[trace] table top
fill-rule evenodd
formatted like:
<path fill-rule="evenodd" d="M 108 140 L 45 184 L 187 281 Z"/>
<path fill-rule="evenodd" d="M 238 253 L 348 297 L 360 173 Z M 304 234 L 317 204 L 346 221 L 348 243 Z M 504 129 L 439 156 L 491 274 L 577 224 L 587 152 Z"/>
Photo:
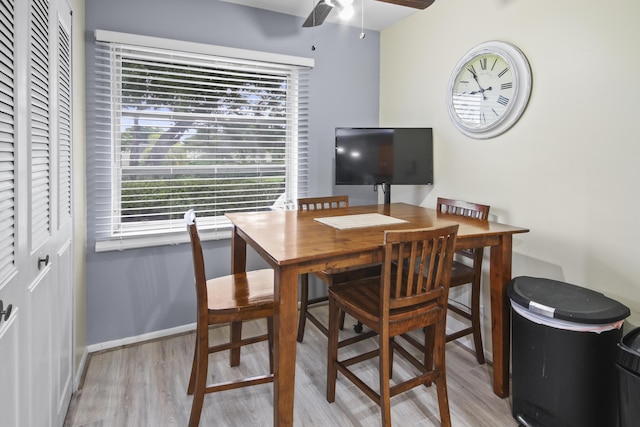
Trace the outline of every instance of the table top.
<path fill-rule="evenodd" d="M 384 230 L 425 228 L 459 224 L 458 239 L 458 247 L 465 247 L 465 240 L 469 241 L 480 237 L 485 239 L 489 236 L 499 236 L 507 234 L 526 233 L 528 229 L 499 223 L 440 213 L 433 209 L 402 203 L 393 203 L 313 211 L 268 211 L 226 214 L 242 235 L 245 240 L 249 240 L 253 247 L 257 247 L 277 265 L 285 265 L 321 259 L 348 256 L 382 248 Z M 407 221 L 402 223 L 340 230 L 315 220 L 322 217 L 366 214 L 376 213 Z"/>

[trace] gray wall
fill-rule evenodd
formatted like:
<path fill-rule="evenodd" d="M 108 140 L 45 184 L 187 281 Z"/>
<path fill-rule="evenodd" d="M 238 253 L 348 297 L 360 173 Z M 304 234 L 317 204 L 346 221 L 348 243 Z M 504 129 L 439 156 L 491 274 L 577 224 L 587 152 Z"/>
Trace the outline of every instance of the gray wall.
<path fill-rule="evenodd" d="M 247 49 L 316 58 L 312 77 L 310 131 L 310 195 L 349 193 L 353 204 L 376 202 L 377 197 L 370 188 L 333 188 L 333 164 L 334 128 L 340 126 L 378 126 L 379 80 L 379 32 L 369 32 L 364 40 L 359 39 L 360 29 L 351 27 L 325 24 L 314 31 L 301 28 L 302 18 L 234 5 L 215 0 L 86 0 L 86 11 L 87 141 L 87 345 L 132 337 L 195 322 L 195 295 L 189 246 L 181 245 L 100 253 L 95 252 L 93 195 L 91 189 L 95 171 L 92 123 L 95 115 L 90 102 L 94 76 L 94 29 L 101 29 Z M 208 273 L 215 275 L 228 274 L 230 266 L 230 243 L 228 239 L 205 243 Z M 264 265 L 257 255 L 249 253 L 248 269 Z M 315 39 L 316 51 L 310 50 Z"/>

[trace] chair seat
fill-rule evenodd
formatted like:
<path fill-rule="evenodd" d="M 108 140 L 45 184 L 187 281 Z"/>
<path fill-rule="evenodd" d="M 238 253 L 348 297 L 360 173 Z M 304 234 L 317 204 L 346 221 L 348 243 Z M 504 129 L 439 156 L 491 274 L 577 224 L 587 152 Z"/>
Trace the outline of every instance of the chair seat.
<path fill-rule="evenodd" d="M 346 311 L 354 313 L 355 317 L 372 330 L 378 333 L 380 322 L 379 310 L 380 304 L 380 276 L 370 277 L 347 283 L 334 285 L 329 290 L 330 295 L 335 298 L 340 307 L 345 307 Z M 424 315 L 430 315 L 441 314 L 442 310 L 435 301 L 442 293 L 435 291 L 425 303 L 417 307 L 390 309 L 389 314 L 389 323 L 392 329 L 399 329 L 403 332 L 395 331 L 394 335 L 410 331 L 419 327 L 419 323 L 424 323 Z M 417 326 L 412 326 L 407 322 L 408 318 L 411 322 L 415 321 Z M 395 292 L 392 285 L 391 294 Z"/>
<path fill-rule="evenodd" d="M 453 264 L 450 279 L 450 287 L 454 287 L 462 285 L 467 284 L 473 281 L 475 275 L 475 271 L 473 267 L 467 265 L 461 262 L 453 260 Z"/>
<path fill-rule="evenodd" d="M 229 315 L 231 322 L 241 312 L 243 319 L 247 319 L 245 312 L 251 311 L 272 310 L 274 306 L 274 274 L 272 269 L 262 269 L 210 279 L 207 282 L 208 310 L 215 311 L 217 316 Z M 256 317 L 264 317 L 262 314 Z"/>

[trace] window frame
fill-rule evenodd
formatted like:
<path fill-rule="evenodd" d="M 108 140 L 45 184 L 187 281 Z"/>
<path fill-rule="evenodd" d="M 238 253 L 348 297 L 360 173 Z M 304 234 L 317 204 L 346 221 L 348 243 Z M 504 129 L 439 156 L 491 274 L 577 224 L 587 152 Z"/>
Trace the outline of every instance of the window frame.
<path fill-rule="evenodd" d="M 189 241 L 185 232 L 182 218 L 151 221 L 144 223 L 148 226 L 140 227 L 140 223 L 129 223 L 119 220 L 118 216 L 122 195 L 120 191 L 122 171 L 130 166 L 123 165 L 120 157 L 122 152 L 117 124 L 119 116 L 112 113 L 108 120 L 110 127 L 108 132 L 109 153 L 96 153 L 96 163 L 105 162 L 108 156 L 110 175 L 107 183 L 110 193 L 109 202 L 94 203 L 96 226 L 96 252 L 182 243 Z M 308 72 L 314 65 L 314 59 L 232 48 L 100 30 L 95 30 L 96 49 L 105 44 L 117 44 L 225 58 L 229 60 L 262 62 L 290 68 L 295 72 Z M 285 187 L 294 186 L 286 191 L 296 197 L 305 196 L 308 179 L 308 164 L 303 164 L 304 173 L 300 173 L 299 167 L 300 155 L 285 155 Z M 231 234 L 231 223 L 223 216 L 199 216 L 199 227 L 204 240 L 229 238 Z M 298 133 L 299 111 L 296 107 L 295 116 L 287 116 L 286 137 L 285 153 L 290 154 L 290 150 L 300 148 L 306 152 L 306 135 L 304 147 L 298 147 L 299 138 L 291 136 Z M 287 105 L 298 100 L 298 85 L 292 90 L 287 89 Z M 111 213 L 108 217 L 108 224 L 98 219 L 102 207 L 104 212 L 108 204 Z M 308 117 L 305 117 L 303 133 L 308 134 Z M 291 208 L 285 203 L 273 208 L 278 209 Z M 115 73 L 110 69 L 112 86 Z M 101 198 L 106 201 L 103 188 Z M 308 104 L 308 93 L 303 102 Z M 184 169 L 197 167 L 192 165 Z M 96 77 L 97 80 L 106 76 Z M 96 112 L 96 118 L 101 115 Z"/>

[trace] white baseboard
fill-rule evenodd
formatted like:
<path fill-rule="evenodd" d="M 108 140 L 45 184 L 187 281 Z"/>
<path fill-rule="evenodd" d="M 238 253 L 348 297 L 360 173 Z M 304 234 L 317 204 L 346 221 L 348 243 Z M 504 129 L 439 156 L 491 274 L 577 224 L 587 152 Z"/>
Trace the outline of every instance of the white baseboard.
<path fill-rule="evenodd" d="M 87 346 L 87 352 L 92 353 L 138 343 L 151 340 L 193 331 L 196 329 L 196 323 L 184 325 L 177 327 L 153 332 L 141 335 L 105 342 Z"/>
<path fill-rule="evenodd" d="M 88 354 L 143 342 L 155 339 L 162 338 L 182 333 L 194 331 L 197 325 L 193 323 L 168 329 L 162 330 L 140 335 L 91 345 L 87 346 L 77 370 L 75 389 L 79 386 L 79 382 L 87 360 Z M 463 345 L 473 350 L 473 344 L 469 337 L 465 340 L 464 338 L 460 340 Z M 492 353 L 487 351 L 485 347 L 485 357 L 492 361 Z M 449 322 L 457 323 L 454 319 L 449 319 Z"/>
<path fill-rule="evenodd" d="M 81 383 L 83 379 L 83 375 L 85 371 L 85 367 L 87 362 L 89 353 L 87 348 L 85 346 L 85 349 L 81 359 L 79 365 L 76 370 L 76 375 L 75 373 L 73 391 L 77 391 L 80 387 Z"/>

